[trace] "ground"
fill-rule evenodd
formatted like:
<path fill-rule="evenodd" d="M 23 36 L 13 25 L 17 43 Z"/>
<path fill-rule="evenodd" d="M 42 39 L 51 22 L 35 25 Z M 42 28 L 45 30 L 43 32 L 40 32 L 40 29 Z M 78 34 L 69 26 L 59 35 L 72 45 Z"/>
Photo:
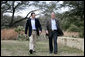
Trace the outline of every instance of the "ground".
<path fill-rule="evenodd" d="M 53 54 L 55 53 L 49 54 L 49 49 L 48 40 L 38 40 L 37 43 L 36 48 L 37 46 L 36 51 L 36 53 L 32 54 L 29 53 L 29 44 L 28 46 L 29 41 L 25 41 L 13 40 L 1 40 L 1 56 L 84 56 L 84 52 L 83 52 L 80 50 L 75 48 L 71 48 L 66 46 L 61 45 L 63 44 L 58 44 L 58 54 Z"/>

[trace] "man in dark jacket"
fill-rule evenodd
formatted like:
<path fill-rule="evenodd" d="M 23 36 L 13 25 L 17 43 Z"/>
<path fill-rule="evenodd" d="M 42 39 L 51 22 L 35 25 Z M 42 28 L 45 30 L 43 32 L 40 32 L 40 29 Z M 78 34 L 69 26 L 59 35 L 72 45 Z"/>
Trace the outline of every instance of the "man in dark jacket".
<path fill-rule="evenodd" d="M 35 47 L 37 35 L 39 36 L 39 32 L 40 34 L 42 31 L 41 25 L 38 19 L 36 18 L 35 17 L 35 13 L 31 13 L 31 18 L 28 18 L 25 29 L 25 33 L 27 37 L 27 31 L 29 27 L 29 33 L 28 31 L 29 37 L 29 51 L 31 55 L 35 50 Z"/>
<path fill-rule="evenodd" d="M 63 34 L 62 30 L 60 29 L 59 22 L 55 17 L 55 13 L 53 11 L 51 14 L 51 19 L 48 19 L 46 22 L 46 35 L 48 35 L 49 39 L 49 52 L 52 53 L 53 51 L 52 39 L 53 41 L 54 39 L 54 54 L 57 54 L 58 50 L 57 49 L 57 36 L 62 36 Z"/>

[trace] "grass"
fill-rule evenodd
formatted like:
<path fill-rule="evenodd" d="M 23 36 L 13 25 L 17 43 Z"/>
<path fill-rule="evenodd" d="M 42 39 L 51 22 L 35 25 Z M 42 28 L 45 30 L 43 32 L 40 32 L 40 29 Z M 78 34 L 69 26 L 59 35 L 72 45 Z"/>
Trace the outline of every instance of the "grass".
<path fill-rule="evenodd" d="M 28 41 L 24 41 L 12 40 L 1 40 L 1 56 L 84 56 L 84 52 L 83 52 L 80 50 L 75 48 L 71 48 L 66 46 L 64 46 L 60 44 L 58 44 L 58 54 L 53 54 L 55 53 L 49 54 L 49 49 L 48 40 L 44 40 L 40 41 L 41 40 L 37 41 L 36 49 L 36 53 L 30 54 L 29 51 L 29 44 L 28 46 L 29 42 Z"/>

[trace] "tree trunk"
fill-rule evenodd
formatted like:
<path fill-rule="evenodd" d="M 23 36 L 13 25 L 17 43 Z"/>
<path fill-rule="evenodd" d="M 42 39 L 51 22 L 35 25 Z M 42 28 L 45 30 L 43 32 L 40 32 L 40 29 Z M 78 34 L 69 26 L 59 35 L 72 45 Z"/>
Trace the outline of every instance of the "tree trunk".
<path fill-rule="evenodd" d="M 15 10 L 14 5 L 15 1 L 13 1 L 12 7 L 13 11 L 12 18 L 11 17 L 11 22 L 9 23 L 9 27 L 13 27 L 12 26 L 14 19 Z"/>

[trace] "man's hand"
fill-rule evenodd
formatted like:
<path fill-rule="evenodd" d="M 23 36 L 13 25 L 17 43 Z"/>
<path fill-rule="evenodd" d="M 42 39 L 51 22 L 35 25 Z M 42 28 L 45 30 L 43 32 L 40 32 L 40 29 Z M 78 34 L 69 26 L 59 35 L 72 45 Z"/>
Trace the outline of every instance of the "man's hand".
<path fill-rule="evenodd" d="M 27 34 L 25 34 L 25 37 L 27 37 Z"/>
<path fill-rule="evenodd" d="M 41 34 L 41 31 L 38 32 Z"/>
<path fill-rule="evenodd" d="M 46 34 L 48 34 L 48 30 L 46 30 Z"/>

